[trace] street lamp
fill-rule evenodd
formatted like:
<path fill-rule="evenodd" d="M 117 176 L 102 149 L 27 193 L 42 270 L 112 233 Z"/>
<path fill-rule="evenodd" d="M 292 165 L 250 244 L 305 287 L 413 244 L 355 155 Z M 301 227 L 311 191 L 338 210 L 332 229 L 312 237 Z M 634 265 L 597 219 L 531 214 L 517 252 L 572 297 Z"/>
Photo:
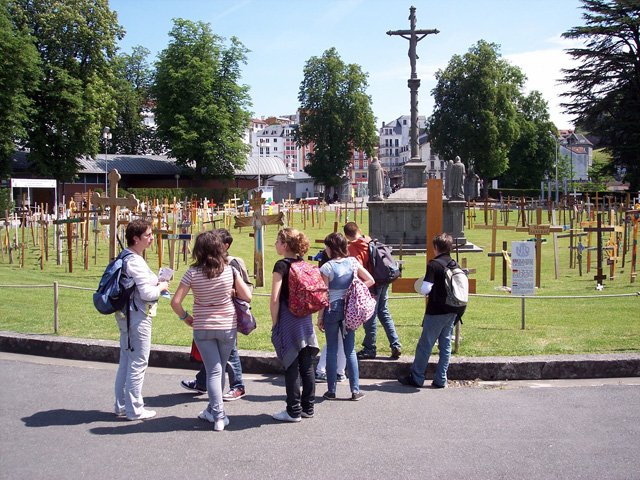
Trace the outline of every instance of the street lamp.
<path fill-rule="evenodd" d="M 112 135 L 109 127 L 105 126 L 102 132 L 102 137 L 104 141 L 105 153 L 105 195 L 108 195 L 108 170 L 107 166 L 108 162 L 107 156 L 108 142 L 112 139 Z"/>
<path fill-rule="evenodd" d="M 558 157 L 559 141 L 558 137 L 550 131 L 548 133 L 554 138 L 555 146 L 555 202 L 557 206 L 559 202 L 559 197 L 558 174 Z"/>

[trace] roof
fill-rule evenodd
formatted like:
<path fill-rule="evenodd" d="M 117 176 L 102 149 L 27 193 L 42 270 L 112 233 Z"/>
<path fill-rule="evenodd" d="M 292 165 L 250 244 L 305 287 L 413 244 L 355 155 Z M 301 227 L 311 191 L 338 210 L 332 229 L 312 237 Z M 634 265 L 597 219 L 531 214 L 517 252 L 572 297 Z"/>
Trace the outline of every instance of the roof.
<path fill-rule="evenodd" d="M 174 159 L 161 155 L 112 155 L 100 155 L 96 158 L 82 157 L 78 159 L 80 166 L 78 173 L 85 174 L 103 174 L 105 170 L 105 156 L 108 170 L 117 169 L 120 174 L 131 175 L 149 175 L 172 176 L 182 173 L 184 169 L 176 164 Z M 235 176 L 255 177 L 259 174 L 264 177 L 268 177 L 276 175 L 287 175 L 287 170 L 281 158 L 268 156 L 249 156 L 247 163 L 244 168 L 235 170 Z M 13 171 L 27 171 L 28 162 L 27 158 L 28 152 L 17 151 L 13 155 Z"/>

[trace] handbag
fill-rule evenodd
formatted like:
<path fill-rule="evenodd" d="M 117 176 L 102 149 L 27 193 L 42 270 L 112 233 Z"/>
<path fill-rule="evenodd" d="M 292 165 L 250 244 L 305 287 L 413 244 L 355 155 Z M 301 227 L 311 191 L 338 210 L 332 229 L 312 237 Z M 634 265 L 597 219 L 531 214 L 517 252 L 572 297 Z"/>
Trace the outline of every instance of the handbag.
<path fill-rule="evenodd" d="M 345 304 L 344 325 L 347 330 L 354 331 L 372 317 L 376 307 L 376 300 L 371 294 L 368 288 L 365 284 L 357 275 L 358 265 L 355 263 L 353 265 L 353 278 L 351 283 L 347 290 L 345 297 Z M 354 258 L 352 262 L 357 262 Z"/>
<path fill-rule="evenodd" d="M 248 335 L 257 327 L 256 322 L 251 310 L 250 303 L 235 296 L 232 299 L 237 318 L 237 330 L 244 335 Z M 237 274 L 236 269 L 232 267 L 233 272 L 234 282 Z"/>

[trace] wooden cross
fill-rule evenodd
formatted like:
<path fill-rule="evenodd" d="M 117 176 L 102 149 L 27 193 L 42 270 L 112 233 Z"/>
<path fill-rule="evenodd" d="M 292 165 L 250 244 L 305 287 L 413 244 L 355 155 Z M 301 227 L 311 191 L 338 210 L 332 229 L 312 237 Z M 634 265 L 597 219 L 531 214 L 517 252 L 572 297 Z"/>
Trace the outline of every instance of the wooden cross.
<path fill-rule="evenodd" d="M 511 254 L 507 249 L 507 241 L 502 241 L 502 251 L 498 252 L 492 252 L 488 253 L 488 256 L 493 259 L 498 257 L 502 258 L 502 286 L 505 287 L 507 286 L 507 272 L 509 265 L 509 258 Z"/>
<path fill-rule="evenodd" d="M 492 229 L 491 244 L 491 252 L 489 252 L 489 257 L 491 258 L 490 275 L 490 279 L 492 282 L 495 278 L 495 258 L 502 255 L 502 253 L 496 251 L 497 241 L 497 230 L 514 230 L 515 227 L 505 225 L 501 226 L 497 225 L 497 211 L 493 208 L 493 216 L 491 225 L 478 225 L 474 228 L 479 229 Z M 494 254 L 499 253 L 499 256 Z"/>
<path fill-rule="evenodd" d="M 637 260 L 638 230 L 638 226 L 640 222 L 640 210 L 636 209 L 625 212 L 630 216 L 630 219 L 633 223 L 633 230 L 631 252 L 631 269 L 630 282 L 634 283 L 637 276 L 636 265 Z"/>
<path fill-rule="evenodd" d="M 562 238 L 569 238 L 569 249 L 570 253 L 569 258 L 569 268 L 571 269 L 575 268 L 574 258 L 577 248 L 575 244 L 575 239 L 580 240 L 580 237 L 587 235 L 585 232 L 582 232 L 578 229 L 574 228 L 573 219 L 570 219 L 570 227 L 565 234 L 557 235 L 559 234 L 554 234 L 554 240 Z"/>
<path fill-rule="evenodd" d="M 528 226 L 528 228 L 516 228 L 516 231 L 527 231 L 529 235 L 535 235 L 536 255 L 536 287 L 540 289 L 541 267 L 542 239 L 542 235 L 548 235 L 552 232 L 558 232 L 562 231 L 562 227 L 553 227 L 548 224 L 542 224 L 542 208 L 538 207 L 536 210 L 536 218 L 537 224 Z"/>
<path fill-rule="evenodd" d="M 73 273 L 73 254 L 72 241 L 74 237 L 73 234 L 73 224 L 82 222 L 84 220 L 80 217 L 76 218 L 72 218 L 55 220 L 54 219 L 53 224 L 57 225 L 66 224 L 67 251 L 69 268 L 69 273 Z"/>
<path fill-rule="evenodd" d="M 607 279 L 607 276 L 603 274 L 602 270 L 603 270 L 602 262 L 603 258 L 602 256 L 603 252 L 602 237 L 602 232 L 610 232 L 614 231 L 614 228 L 609 226 L 602 226 L 602 213 L 597 213 L 597 222 L 596 227 L 588 227 L 584 228 L 584 232 L 596 232 L 597 248 L 597 273 L 594 277 L 598 285 L 602 285 L 602 280 Z"/>
<path fill-rule="evenodd" d="M 109 262 L 116 258 L 117 225 L 119 207 L 126 207 L 133 211 L 138 208 L 139 202 L 133 194 L 129 194 L 127 198 L 118 198 L 118 184 L 121 178 L 117 170 L 113 168 L 108 175 L 109 183 L 109 192 L 110 196 L 102 197 L 95 191 L 92 198 L 93 203 L 99 206 L 110 206 L 110 213 L 109 252 Z"/>
<path fill-rule="evenodd" d="M 239 228 L 252 226 L 254 230 L 253 234 L 254 242 L 254 266 L 255 286 L 260 287 L 264 286 L 264 229 L 265 225 L 285 225 L 285 217 L 283 211 L 273 215 L 262 215 L 262 206 L 266 201 L 262 196 L 262 190 L 252 192 L 252 197 L 250 204 L 253 209 L 253 215 L 244 217 L 239 216 L 235 216 L 235 223 L 234 228 Z"/>

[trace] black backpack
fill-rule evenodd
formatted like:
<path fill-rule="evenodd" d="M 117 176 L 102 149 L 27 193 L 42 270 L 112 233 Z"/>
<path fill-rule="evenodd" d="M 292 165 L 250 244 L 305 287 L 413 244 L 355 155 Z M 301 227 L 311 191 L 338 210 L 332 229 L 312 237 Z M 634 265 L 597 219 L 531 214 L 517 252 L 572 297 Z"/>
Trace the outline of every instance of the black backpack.
<path fill-rule="evenodd" d="M 376 285 L 382 285 L 389 284 L 396 280 L 400 275 L 399 265 L 392 256 L 392 248 L 389 246 L 380 242 L 375 238 L 368 243 L 369 263 L 369 269 L 374 279 Z"/>

